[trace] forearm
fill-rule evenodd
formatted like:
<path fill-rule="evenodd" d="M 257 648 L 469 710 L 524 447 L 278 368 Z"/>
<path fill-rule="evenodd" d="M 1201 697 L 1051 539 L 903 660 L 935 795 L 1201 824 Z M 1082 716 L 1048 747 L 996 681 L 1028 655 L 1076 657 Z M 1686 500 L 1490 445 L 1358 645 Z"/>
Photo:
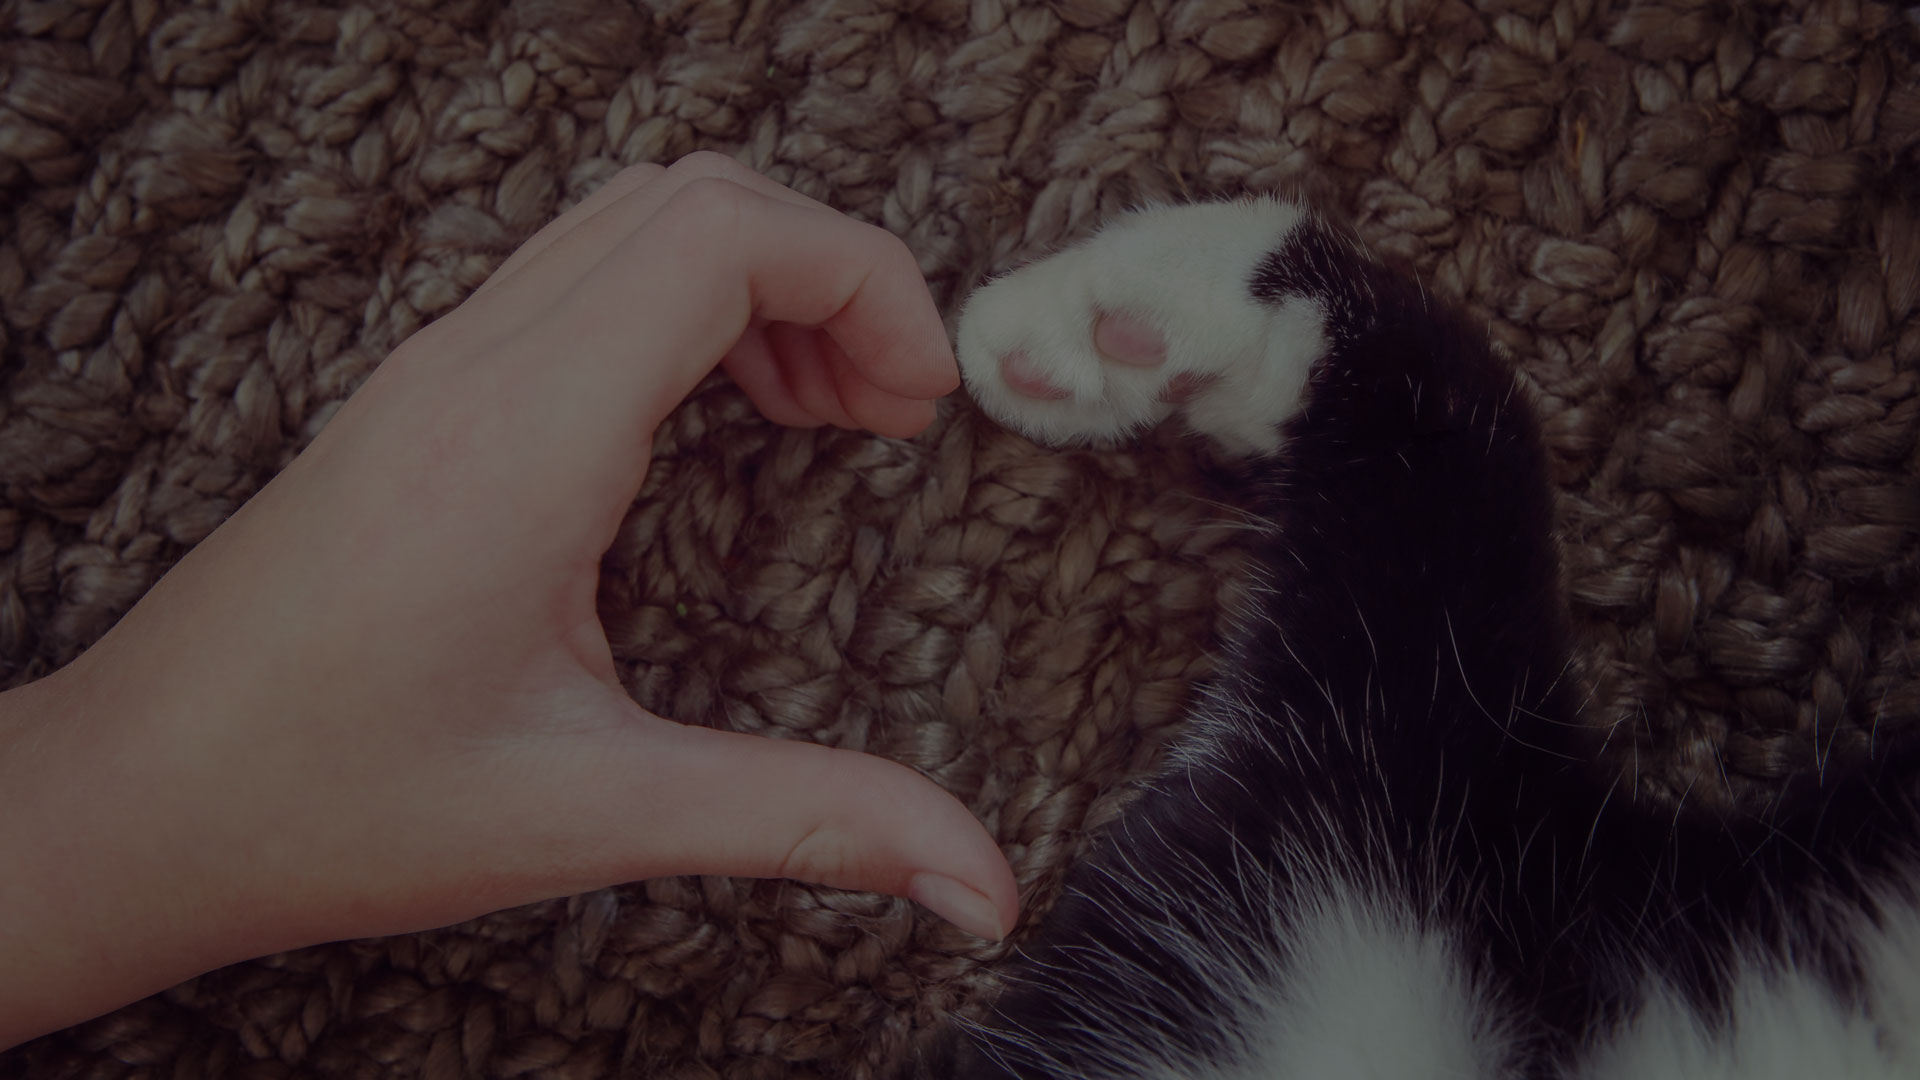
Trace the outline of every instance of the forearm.
<path fill-rule="evenodd" d="M 222 948 L 244 938 L 210 932 L 217 914 L 195 893 L 205 884 L 208 855 L 180 843 L 184 827 L 168 790 L 164 763 L 138 738 L 128 738 L 125 716 L 112 715 L 113 686 L 88 685 L 95 673 L 80 665 L 0 696 L 0 947 L 0 1048 L 88 1019 L 239 957 Z"/>

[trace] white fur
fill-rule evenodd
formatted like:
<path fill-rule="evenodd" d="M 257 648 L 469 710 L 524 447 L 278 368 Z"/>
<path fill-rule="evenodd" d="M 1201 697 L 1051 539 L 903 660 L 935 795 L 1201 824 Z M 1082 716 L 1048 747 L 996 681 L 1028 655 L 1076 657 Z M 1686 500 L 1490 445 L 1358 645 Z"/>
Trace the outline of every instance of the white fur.
<path fill-rule="evenodd" d="M 1395 890 L 1371 890 L 1371 897 L 1342 886 L 1295 909 L 1280 981 L 1244 981 L 1246 1009 L 1236 1024 L 1243 1048 L 1227 1066 L 1158 1066 L 1137 1073 L 1158 1080 L 1286 1080 L 1311 1076 L 1363 1080 L 1417 1077 L 1493 1078 L 1511 1076 L 1522 1036 L 1503 1019 L 1501 1004 L 1469 975 L 1452 940 L 1379 897 Z M 1572 1080 L 1906 1080 L 1920 1077 L 1920 909 L 1905 901 L 1882 900 L 1879 926 L 1860 916 L 1847 916 L 1864 968 L 1864 998 L 1849 1005 L 1817 978 L 1751 955 L 1743 960 L 1734 984 L 1730 1024 L 1715 1032 L 1671 988 L 1651 980 L 1634 1021 L 1607 1035 L 1571 1073 Z"/>
<path fill-rule="evenodd" d="M 1870 1080 L 1920 1077 L 1920 913 L 1909 903 L 1887 905 L 1884 925 L 1876 929 L 1859 917 L 1851 919 L 1866 973 L 1866 999 L 1850 1005 L 1839 1000 L 1823 982 L 1800 971 L 1779 971 L 1769 962 L 1751 957 L 1742 962 L 1734 987 L 1731 1023 L 1724 1032 L 1711 1032 L 1669 987 L 1651 984 L 1639 1013 L 1627 1027 L 1601 1046 L 1575 1074 L 1581 1080 Z"/>
<path fill-rule="evenodd" d="M 1249 290 L 1254 269 L 1302 220 L 1300 208 L 1268 198 L 1146 209 L 1118 218 L 1088 240 L 992 281 L 971 295 L 957 325 L 957 355 L 972 397 L 997 420 L 1044 443 L 1113 439 L 1166 419 L 1177 408 L 1156 399 L 1176 374 L 1216 375 L 1222 378 L 1183 406 L 1191 428 L 1238 452 L 1272 452 L 1280 447 L 1277 426 L 1297 409 L 1310 367 L 1327 351 L 1324 322 L 1317 304 L 1298 298 L 1276 305 L 1256 303 Z M 1169 359 L 1156 369 L 1104 362 L 1093 346 L 1093 325 L 1100 312 L 1130 314 L 1166 336 Z M 1011 391 L 1000 378 L 1001 357 L 1023 351 L 1045 380 L 1072 393 L 1067 400 L 1036 400 Z"/>
<path fill-rule="evenodd" d="M 1905 1069 L 1905 1076 L 1920 1076 L 1920 907 L 1911 902 L 1886 901 L 1882 926 L 1863 935 L 1862 954 L 1868 958 L 1867 978 L 1874 1016 L 1880 1028 L 1882 1049 Z M 1910 885 L 1920 880 L 1920 873 L 1910 868 L 1906 879 Z"/>
<path fill-rule="evenodd" d="M 1446 934 L 1421 928 L 1410 914 L 1381 907 L 1343 891 L 1310 907 L 1310 914 L 1295 926 L 1286 982 L 1262 1007 L 1266 1015 L 1248 1025 L 1256 1033 L 1248 1060 L 1220 1073 L 1221 1080 L 1275 1080 L 1316 1077 L 1350 1080 L 1399 1080 L 1410 1077 L 1482 1078 L 1509 1075 L 1516 1040 L 1500 1021 L 1500 1009 L 1471 978 Z"/>

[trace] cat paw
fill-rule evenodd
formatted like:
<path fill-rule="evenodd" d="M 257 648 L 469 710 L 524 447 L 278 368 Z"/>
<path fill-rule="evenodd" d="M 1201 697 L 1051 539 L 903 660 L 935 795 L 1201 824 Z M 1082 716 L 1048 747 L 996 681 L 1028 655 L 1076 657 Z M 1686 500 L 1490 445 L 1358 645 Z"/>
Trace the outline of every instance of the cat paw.
<path fill-rule="evenodd" d="M 1043 443 L 1102 441 L 1132 434 L 1178 414 L 1196 431 L 1235 453 L 1270 453 L 1280 449 L 1281 425 L 1297 411 L 1310 369 L 1328 348 L 1320 307 L 1305 297 L 1259 300 L 1251 289 L 1256 268 L 1300 225 L 1304 214 L 1291 204 L 1263 199 L 1148 209 L 1116 220 L 1087 240 L 991 281 L 968 297 L 957 326 L 957 355 L 968 392 L 997 421 Z"/>

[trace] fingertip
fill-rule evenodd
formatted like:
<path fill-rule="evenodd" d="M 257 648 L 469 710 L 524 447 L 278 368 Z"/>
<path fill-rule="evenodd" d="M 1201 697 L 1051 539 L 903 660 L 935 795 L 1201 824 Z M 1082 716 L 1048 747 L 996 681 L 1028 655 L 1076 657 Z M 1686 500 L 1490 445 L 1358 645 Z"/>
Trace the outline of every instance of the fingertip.
<path fill-rule="evenodd" d="M 826 817 L 836 825 L 817 832 L 784 869 L 789 875 L 846 888 L 874 890 L 913 900 L 967 932 L 989 940 L 1001 940 L 1015 926 L 1019 913 L 1018 886 L 1010 865 L 992 835 L 965 804 L 918 770 L 888 759 L 847 750 L 833 750 L 817 761 L 827 769 L 820 777 L 840 781 L 838 787 L 817 792 L 840 810 Z"/>
<path fill-rule="evenodd" d="M 949 336 L 914 254 L 901 238 L 876 226 L 866 226 L 880 236 L 891 257 L 881 261 L 887 264 L 868 274 L 849 305 L 828 322 L 829 333 L 864 378 L 891 393 L 905 397 L 928 399 L 944 396 L 961 386 L 958 367 Z"/>
<path fill-rule="evenodd" d="M 928 344 L 921 344 L 922 339 L 900 345 L 891 351 L 892 356 L 885 364 L 867 364 L 862 370 L 875 384 L 896 395 L 920 399 L 932 399 L 945 396 L 958 390 L 962 384 L 956 358 L 942 333 Z"/>
<path fill-rule="evenodd" d="M 953 392 L 961 386 L 961 380 L 956 357 L 943 329 L 936 334 L 930 333 L 897 343 L 890 363 L 880 366 L 879 372 L 889 377 L 881 385 L 893 393 L 919 398 L 937 398 Z"/>
<path fill-rule="evenodd" d="M 932 425 L 938 414 L 936 402 L 901 398 L 894 398 L 883 412 L 878 412 L 862 421 L 869 430 L 886 437 L 905 439 L 919 435 Z"/>
<path fill-rule="evenodd" d="M 956 353 L 951 340 L 944 330 L 929 343 L 930 354 L 924 367 L 928 373 L 927 397 L 943 397 L 959 390 L 963 384 Z"/>
<path fill-rule="evenodd" d="M 624 755 L 595 754 L 583 766 L 601 782 L 577 786 L 577 791 L 628 789 L 640 801 L 632 817 L 650 822 L 639 858 L 630 852 L 621 862 L 627 879 L 665 874 L 712 873 L 789 878 L 916 899 L 973 933 L 1007 932 L 1018 916 L 1017 886 L 1005 856 L 979 819 L 956 797 L 922 773 L 899 762 L 861 752 L 670 724 L 656 720 L 633 732 L 642 767 L 619 764 Z M 925 884 L 925 874 L 947 879 L 955 885 Z"/>
<path fill-rule="evenodd" d="M 847 408 L 860 428 L 888 438 L 907 439 L 921 434 L 932 424 L 938 414 L 934 402 L 901 398 L 870 388 L 847 401 Z"/>
<path fill-rule="evenodd" d="M 901 766 L 932 798 L 916 823 L 919 835 L 910 849 L 914 855 L 896 884 L 881 883 L 881 890 L 910 899 L 964 931 L 989 941 L 1003 940 L 1017 924 L 1020 912 L 1018 884 L 1007 857 L 983 823 L 951 794 L 916 771 Z"/>
<path fill-rule="evenodd" d="M 959 391 L 963 385 L 963 380 L 953 353 L 949 350 L 944 354 L 946 359 L 940 377 L 935 384 L 936 393 L 932 395 L 937 398 L 948 396 Z"/>
<path fill-rule="evenodd" d="M 960 929 L 982 939 L 997 942 L 1004 939 L 1013 923 L 999 903 L 985 893 L 953 878 L 930 872 L 922 872 L 911 878 L 907 892 L 907 898 L 921 905 Z"/>
<path fill-rule="evenodd" d="M 935 911 L 961 928 L 992 941 L 1003 940 L 1017 925 L 1021 913 L 1018 882 L 1004 853 L 988 836 L 985 849 L 974 855 L 962 872 L 964 876 L 953 879 L 979 897 L 994 916 L 994 925 L 989 928 L 983 924 L 981 930 L 992 929 L 997 933 L 978 932 L 940 911 Z M 967 909 L 968 914 L 981 909 Z M 983 826 L 980 835 L 986 835 Z"/>
<path fill-rule="evenodd" d="M 871 382 L 851 364 L 836 344 L 829 343 L 827 348 L 833 354 L 830 360 L 839 401 L 846 414 L 860 427 L 886 437 L 909 438 L 919 434 L 931 425 L 937 417 L 937 401 L 915 395 L 903 395 Z"/>

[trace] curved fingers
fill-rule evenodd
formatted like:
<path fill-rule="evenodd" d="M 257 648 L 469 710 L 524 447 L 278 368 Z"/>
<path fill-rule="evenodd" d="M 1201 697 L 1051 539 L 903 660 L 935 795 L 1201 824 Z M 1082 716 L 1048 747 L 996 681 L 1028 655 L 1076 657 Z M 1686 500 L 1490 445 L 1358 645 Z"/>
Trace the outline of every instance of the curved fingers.
<path fill-rule="evenodd" d="M 960 380 L 944 328 L 910 251 L 892 234 L 814 205 L 764 195 L 727 179 L 703 177 L 681 184 L 641 228 L 619 240 L 555 309 L 579 355 L 600 371 L 571 383 L 599 394 L 622 393 L 627 403 L 641 402 L 647 423 L 656 424 L 756 323 L 818 328 L 822 334 L 804 336 L 768 326 L 767 340 L 778 363 L 795 398 L 815 417 L 836 422 L 845 419 L 897 435 L 919 429 L 924 402 L 957 389 Z M 818 392 L 811 350 L 832 370 L 828 394 Z"/>

